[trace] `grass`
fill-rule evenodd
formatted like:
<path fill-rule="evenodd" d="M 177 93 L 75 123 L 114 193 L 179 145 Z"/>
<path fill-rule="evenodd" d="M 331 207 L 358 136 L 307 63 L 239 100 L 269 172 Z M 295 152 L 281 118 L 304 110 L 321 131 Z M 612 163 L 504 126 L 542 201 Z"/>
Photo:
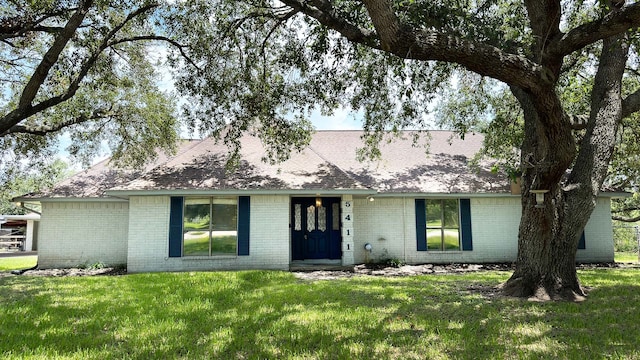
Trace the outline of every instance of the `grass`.
<path fill-rule="evenodd" d="M 0 278 L 0 357 L 10 359 L 161 359 L 174 358 L 271 359 L 528 359 L 550 358 L 571 359 L 640 359 L 637 341 L 640 336 L 640 269 L 579 271 L 583 284 L 591 289 L 588 300 L 582 303 L 538 303 L 508 298 L 490 297 L 468 289 L 492 287 L 506 280 L 509 272 L 489 272 L 459 275 L 433 275 L 395 278 L 368 277 L 312 282 L 299 281 L 292 273 L 261 271 L 134 274 L 125 276 L 65 278 L 20 276 Z"/>
<path fill-rule="evenodd" d="M 3 271 L 18 270 L 27 269 L 32 267 L 36 265 L 37 261 L 37 255 L 27 256 L 6 257 L 0 258 L 0 272 Z"/>
<path fill-rule="evenodd" d="M 638 254 L 634 252 L 616 252 L 614 255 L 615 262 L 622 263 L 637 263 L 638 261 Z"/>

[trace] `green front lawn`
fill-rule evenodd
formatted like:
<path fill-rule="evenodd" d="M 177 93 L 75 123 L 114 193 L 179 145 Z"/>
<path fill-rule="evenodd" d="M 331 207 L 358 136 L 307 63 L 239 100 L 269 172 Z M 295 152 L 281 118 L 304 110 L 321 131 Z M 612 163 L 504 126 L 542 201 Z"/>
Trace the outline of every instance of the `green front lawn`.
<path fill-rule="evenodd" d="M 118 276 L 56 278 L 20 276 L 0 278 L 0 357 L 11 359 L 154 359 L 436 359 L 532 359 L 549 358 L 572 359 L 639 359 L 640 317 L 640 270 L 580 270 L 582 282 L 591 289 L 588 301 L 581 303 L 540 303 L 492 296 L 484 291 L 508 279 L 508 272 L 490 272 L 461 275 L 433 275 L 395 278 L 367 277 L 311 282 L 297 280 L 292 273 L 262 271 L 161 273 Z"/>
<path fill-rule="evenodd" d="M 615 262 L 622 263 L 637 263 L 638 261 L 638 254 L 633 252 L 616 252 L 614 256 L 615 260 Z"/>
<path fill-rule="evenodd" d="M 26 256 L 4 257 L 0 258 L 0 272 L 4 271 L 19 270 L 31 268 L 36 265 L 37 261 L 37 255 L 29 255 L 31 256 Z"/>

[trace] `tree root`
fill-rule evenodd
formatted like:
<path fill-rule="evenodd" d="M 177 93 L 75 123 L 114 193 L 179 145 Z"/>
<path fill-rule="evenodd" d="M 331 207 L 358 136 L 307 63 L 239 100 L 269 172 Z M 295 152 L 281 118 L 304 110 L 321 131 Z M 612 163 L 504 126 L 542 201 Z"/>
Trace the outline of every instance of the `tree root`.
<path fill-rule="evenodd" d="M 525 298 L 530 301 L 537 301 L 541 302 L 554 301 L 581 302 L 586 300 L 586 294 L 579 284 L 576 288 L 562 284 L 560 280 L 550 282 L 534 281 L 521 277 L 512 277 L 505 283 L 501 285 L 502 294 L 505 296 L 521 298 Z"/>

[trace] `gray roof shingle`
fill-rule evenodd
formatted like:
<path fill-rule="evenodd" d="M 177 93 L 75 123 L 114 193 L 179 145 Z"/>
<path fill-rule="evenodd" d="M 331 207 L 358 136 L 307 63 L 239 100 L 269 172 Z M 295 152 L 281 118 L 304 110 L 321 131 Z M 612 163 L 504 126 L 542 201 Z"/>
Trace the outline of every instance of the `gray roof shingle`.
<path fill-rule="evenodd" d="M 109 166 L 108 159 L 85 171 L 81 172 L 40 194 L 31 194 L 32 198 L 79 197 L 103 197 L 106 191 L 199 190 L 369 190 L 381 193 L 505 193 L 509 191 L 509 183 L 507 177 L 489 172 L 489 164 L 482 164 L 478 169 L 471 169 L 468 165 L 469 160 L 480 149 L 483 139 L 481 135 L 468 134 L 463 141 L 448 131 L 432 131 L 428 133 L 428 153 L 424 145 L 414 144 L 411 132 L 402 133 L 401 137 L 381 145 L 382 159 L 374 161 L 357 161 L 356 149 L 362 146 L 362 131 L 317 131 L 313 136 L 310 144 L 300 152 L 292 153 L 290 159 L 277 165 L 271 165 L 262 161 L 265 151 L 259 139 L 249 135 L 242 136 L 241 162 L 237 168 L 229 172 L 225 170 L 228 148 L 212 139 L 184 141 L 175 156 L 160 155 L 157 160 L 138 170 L 117 170 Z"/>

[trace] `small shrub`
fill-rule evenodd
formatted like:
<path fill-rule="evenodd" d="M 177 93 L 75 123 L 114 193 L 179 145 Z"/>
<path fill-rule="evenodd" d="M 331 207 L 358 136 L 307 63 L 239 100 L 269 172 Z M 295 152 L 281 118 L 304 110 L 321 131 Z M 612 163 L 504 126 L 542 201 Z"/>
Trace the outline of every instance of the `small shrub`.
<path fill-rule="evenodd" d="M 386 263 L 387 265 L 393 267 L 398 268 L 406 264 L 401 260 L 397 258 L 391 258 L 386 261 Z"/>
<path fill-rule="evenodd" d="M 94 270 L 103 269 L 108 267 L 107 265 L 99 261 L 94 263 L 88 264 L 84 264 L 81 268 L 89 270 Z"/>
<path fill-rule="evenodd" d="M 376 263 L 391 267 L 397 268 L 404 265 L 405 263 L 401 260 L 398 258 L 389 256 L 388 249 L 384 248 L 381 255 Z"/>

